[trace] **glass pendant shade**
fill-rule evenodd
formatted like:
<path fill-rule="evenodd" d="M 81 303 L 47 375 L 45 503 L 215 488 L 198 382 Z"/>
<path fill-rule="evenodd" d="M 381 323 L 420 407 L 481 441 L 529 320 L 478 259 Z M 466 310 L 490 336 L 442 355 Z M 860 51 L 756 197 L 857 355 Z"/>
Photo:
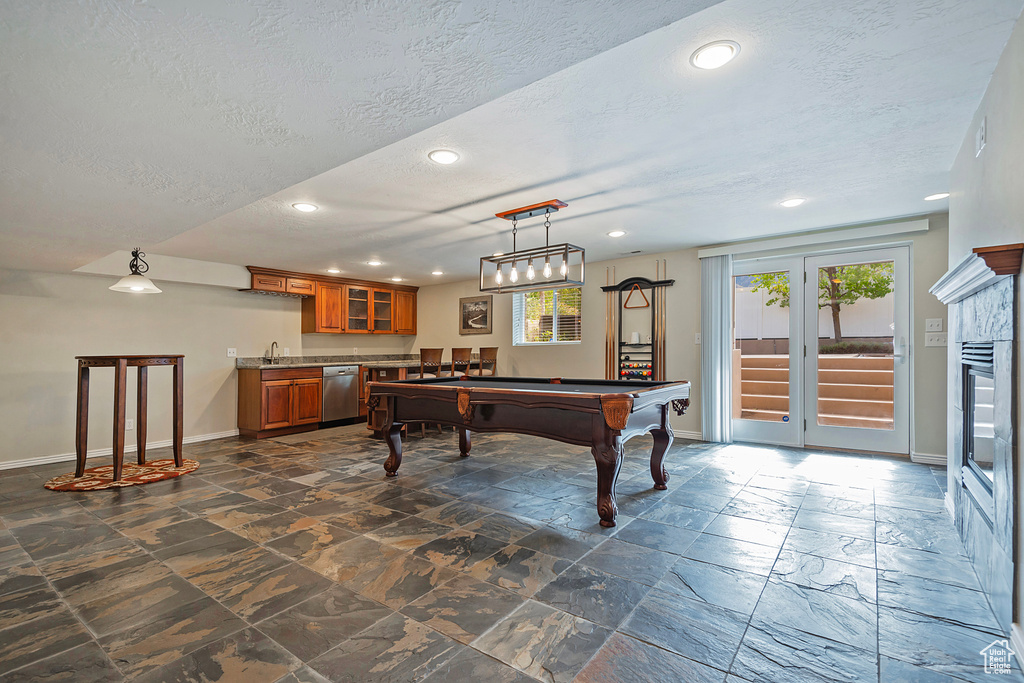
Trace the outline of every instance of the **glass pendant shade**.
<path fill-rule="evenodd" d="M 115 284 L 109 287 L 110 290 L 121 292 L 147 294 L 161 293 L 162 292 L 152 281 L 140 274 L 131 274 L 122 278 Z"/>
<path fill-rule="evenodd" d="M 545 261 L 542 273 L 545 278 L 550 278 L 552 274 L 552 271 L 549 258 L 545 258 Z"/>
<path fill-rule="evenodd" d="M 559 271 L 562 276 L 566 276 L 567 275 L 568 267 L 567 261 L 563 259 Z"/>
<path fill-rule="evenodd" d="M 518 282 L 519 278 L 518 271 L 515 263 L 513 263 L 511 271 L 509 275 L 509 280 L 512 284 Z"/>
<path fill-rule="evenodd" d="M 495 275 L 495 280 L 496 284 L 501 285 L 503 281 L 503 276 L 502 272 L 499 267 Z"/>
<path fill-rule="evenodd" d="M 535 271 L 534 266 L 532 260 L 531 260 L 528 265 L 527 269 L 526 274 L 527 279 L 531 281 L 535 279 Z"/>

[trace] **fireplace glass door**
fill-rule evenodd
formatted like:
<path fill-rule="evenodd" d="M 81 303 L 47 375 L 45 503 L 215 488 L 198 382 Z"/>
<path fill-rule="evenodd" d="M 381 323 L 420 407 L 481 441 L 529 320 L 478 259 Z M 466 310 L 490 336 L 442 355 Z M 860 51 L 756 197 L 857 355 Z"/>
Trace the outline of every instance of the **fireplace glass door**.
<path fill-rule="evenodd" d="M 967 382 L 966 393 L 968 401 L 965 417 L 965 465 L 978 475 L 981 482 L 991 490 L 993 479 L 994 445 L 994 381 L 992 373 L 967 365 L 965 370 Z"/>

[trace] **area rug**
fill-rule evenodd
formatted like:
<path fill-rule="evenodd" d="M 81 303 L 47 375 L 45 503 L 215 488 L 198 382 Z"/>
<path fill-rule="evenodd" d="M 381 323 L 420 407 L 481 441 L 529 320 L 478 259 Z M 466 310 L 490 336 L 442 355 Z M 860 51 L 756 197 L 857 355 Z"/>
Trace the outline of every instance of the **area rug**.
<path fill-rule="evenodd" d="M 177 477 L 196 470 L 199 466 L 198 461 L 185 458 L 180 468 L 174 466 L 174 459 L 153 460 L 143 465 L 125 462 L 122 468 L 122 479 L 113 481 L 113 465 L 90 468 L 86 469 L 82 477 L 76 478 L 73 472 L 50 479 L 44 484 L 45 488 L 58 491 L 85 491 L 141 485 Z"/>

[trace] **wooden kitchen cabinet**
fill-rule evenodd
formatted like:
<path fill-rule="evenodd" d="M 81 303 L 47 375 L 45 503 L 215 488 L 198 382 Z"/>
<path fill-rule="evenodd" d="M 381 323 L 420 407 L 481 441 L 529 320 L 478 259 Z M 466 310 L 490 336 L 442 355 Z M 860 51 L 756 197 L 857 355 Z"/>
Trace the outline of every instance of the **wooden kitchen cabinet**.
<path fill-rule="evenodd" d="M 317 282 L 315 286 L 315 297 L 302 300 L 301 333 L 344 333 L 343 303 L 344 287 L 340 285 L 325 284 Z"/>
<path fill-rule="evenodd" d="M 238 427 L 240 435 L 258 438 L 314 430 L 318 428 L 322 413 L 322 368 L 302 368 L 238 369 Z"/>
<path fill-rule="evenodd" d="M 395 298 L 394 307 L 394 333 L 400 335 L 415 335 L 417 330 L 416 321 L 416 292 L 396 291 L 394 294 Z"/>

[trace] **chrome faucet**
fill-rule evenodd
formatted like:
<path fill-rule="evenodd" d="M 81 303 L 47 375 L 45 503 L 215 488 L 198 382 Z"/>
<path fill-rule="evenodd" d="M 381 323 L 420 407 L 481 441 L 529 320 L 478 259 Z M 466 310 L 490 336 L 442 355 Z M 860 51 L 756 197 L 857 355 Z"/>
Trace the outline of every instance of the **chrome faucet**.
<path fill-rule="evenodd" d="M 275 349 L 278 345 L 277 341 L 273 341 L 271 346 L 270 353 L 270 364 L 277 364 L 279 361 L 279 359 L 275 359 L 275 354 L 274 356 Z"/>

